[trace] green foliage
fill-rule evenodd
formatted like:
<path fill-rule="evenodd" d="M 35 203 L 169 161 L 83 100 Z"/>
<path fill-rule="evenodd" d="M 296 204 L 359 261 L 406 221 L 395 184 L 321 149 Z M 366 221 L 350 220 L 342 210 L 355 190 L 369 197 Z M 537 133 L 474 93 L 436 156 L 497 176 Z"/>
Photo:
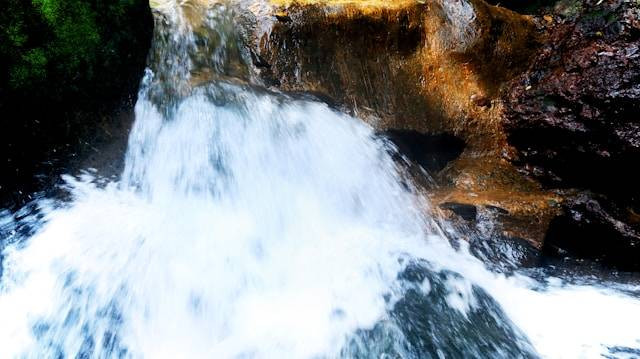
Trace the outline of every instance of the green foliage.
<path fill-rule="evenodd" d="M 21 58 L 21 61 L 11 68 L 9 74 L 9 82 L 12 88 L 17 88 L 26 84 L 33 84 L 42 81 L 46 79 L 46 72 L 47 58 L 43 49 L 39 48 L 29 49 Z"/>
<path fill-rule="evenodd" d="M 38 91 L 44 81 L 53 81 L 60 87 L 67 89 L 80 88 L 80 82 L 89 83 L 94 80 L 96 72 L 106 64 L 112 64 L 117 62 L 118 47 L 125 36 L 118 32 L 132 29 L 131 18 L 123 19 L 134 6 L 143 2 L 139 0 L 5 0 L 8 6 L 6 10 L 0 14 L 0 65 L 7 70 L 0 80 L 0 90 L 15 92 L 29 92 Z M 117 26 L 126 21 L 121 29 Z"/>
<path fill-rule="evenodd" d="M 21 23 L 15 23 L 9 25 L 6 29 L 6 35 L 11 45 L 15 47 L 19 47 L 23 46 L 27 39 L 27 36 L 23 32 Z"/>
<path fill-rule="evenodd" d="M 61 10 L 60 12 L 61 2 L 58 0 L 32 0 L 33 4 L 39 8 L 45 19 L 51 23 L 55 23 L 60 16 Z"/>
<path fill-rule="evenodd" d="M 53 41 L 47 45 L 48 56 L 54 59 L 65 60 L 64 66 L 68 73 L 78 70 L 80 65 L 92 62 L 96 55 L 96 49 L 100 41 L 100 37 L 95 19 L 95 15 L 88 3 L 82 0 L 33 0 L 33 4 L 38 7 L 44 19 L 53 31 Z"/>

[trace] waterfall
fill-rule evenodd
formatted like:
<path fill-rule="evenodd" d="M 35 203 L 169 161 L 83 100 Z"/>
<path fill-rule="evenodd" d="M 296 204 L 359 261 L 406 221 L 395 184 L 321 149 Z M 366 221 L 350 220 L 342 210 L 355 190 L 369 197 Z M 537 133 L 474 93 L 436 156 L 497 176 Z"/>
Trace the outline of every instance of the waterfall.
<path fill-rule="evenodd" d="M 89 173 L 65 177 L 70 199 L 47 199 L 33 204 L 38 211 L 0 212 L 0 233 L 4 241 L 0 287 L 0 358 L 468 358 L 554 358 L 631 357 L 640 351 L 640 290 L 637 286 L 570 284 L 563 278 L 534 279 L 522 273 L 494 273 L 470 253 L 464 241 L 453 246 L 429 215 L 429 202 L 418 193 L 393 158 L 395 149 L 364 123 L 316 101 L 270 92 L 243 81 L 243 53 L 234 43 L 232 9 L 222 5 L 214 6 L 202 20 L 210 31 L 205 41 L 195 33 L 182 7 L 168 2 L 159 18 L 149 67 L 141 85 L 123 173 L 118 181 L 107 181 Z"/>

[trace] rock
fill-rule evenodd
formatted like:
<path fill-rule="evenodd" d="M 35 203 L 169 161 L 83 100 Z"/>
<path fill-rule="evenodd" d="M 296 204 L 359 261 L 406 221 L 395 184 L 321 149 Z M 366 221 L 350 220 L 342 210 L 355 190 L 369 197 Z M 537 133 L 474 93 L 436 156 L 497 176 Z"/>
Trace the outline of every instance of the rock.
<path fill-rule="evenodd" d="M 467 234 L 469 238 L 476 237 L 488 239 L 492 237 L 499 237 L 523 240 L 535 248 L 542 249 L 544 245 L 548 227 L 552 220 L 561 213 L 562 198 L 549 193 L 538 191 L 527 192 L 511 190 L 507 187 L 485 190 L 476 192 L 454 187 L 448 187 L 430 191 L 429 197 L 433 203 L 443 210 L 451 213 L 435 213 L 448 221 L 463 234 Z"/>
<path fill-rule="evenodd" d="M 485 96 L 477 94 L 473 94 L 470 98 L 473 104 L 477 106 L 485 107 L 489 107 L 491 104 L 491 100 Z"/>
<path fill-rule="evenodd" d="M 437 173 L 446 167 L 447 164 L 459 157 L 465 148 L 465 142 L 459 138 L 449 134 L 432 135 L 409 130 L 393 130 L 393 129 L 381 133 L 395 144 L 400 154 L 404 156 L 407 160 L 420 166 L 429 173 Z"/>
<path fill-rule="evenodd" d="M 476 206 L 469 204 L 453 202 L 444 202 L 439 205 L 440 208 L 449 210 L 459 216 L 463 219 L 467 221 L 475 221 L 477 218 L 478 211 Z"/>
<path fill-rule="evenodd" d="M 585 191 L 569 194 L 563 204 L 563 215 L 554 218 L 550 224 L 544 243 L 544 251 L 550 254 L 563 257 L 569 255 L 592 259 L 607 265 L 623 270 L 640 270 L 640 233 L 637 228 L 637 216 L 635 212 L 621 213 L 615 202 L 605 196 Z M 624 221 L 618 218 L 626 218 Z"/>
<path fill-rule="evenodd" d="M 484 120 L 493 114 L 488 108 L 503 82 L 519 73 L 536 47 L 537 40 L 534 25 L 530 19 L 502 8 L 490 6 L 480 0 L 449 1 L 435 0 L 420 2 L 407 0 L 390 2 L 380 0 L 361 2 L 333 0 L 315 0 L 295 1 L 271 0 L 268 5 L 250 8 L 246 16 L 252 24 L 246 41 L 253 56 L 255 75 L 269 86 L 286 91 L 310 91 L 321 94 L 368 121 L 379 130 L 408 130 L 432 134 L 446 132 L 462 138 L 472 149 L 498 149 L 504 140 L 498 121 Z M 280 14 L 286 14 L 286 21 L 272 19 L 284 17 Z"/>
<path fill-rule="evenodd" d="M 640 57 L 638 50 L 640 44 L 639 7 L 632 2 L 620 1 L 583 2 L 581 12 L 547 30 L 549 36 L 544 46 L 529 68 L 504 90 L 505 127 L 509 142 L 516 150 L 511 158 L 526 174 L 536 178 L 547 188 L 577 189 L 579 194 L 574 190 L 561 192 L 565 198 L 563 205 L 565 215 L 553 221 L 547 241 L 549 246 L 583 256 L 607 260 L 613 263 L 630 262 L 625 258 L 633 254 L 637 257 L 638 224 L 635 219 L 640 207 L 640 176 L 635 169 L 640 161 Z"/>

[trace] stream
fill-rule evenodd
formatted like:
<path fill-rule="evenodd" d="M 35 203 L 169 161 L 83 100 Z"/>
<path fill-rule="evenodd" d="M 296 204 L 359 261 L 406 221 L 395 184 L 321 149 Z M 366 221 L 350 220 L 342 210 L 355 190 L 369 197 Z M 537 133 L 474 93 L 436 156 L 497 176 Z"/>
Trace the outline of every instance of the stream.
<path fill-rule="evenodd" d="M 164 9 L 166 27 L 157 27 L 149 67 L 141 84 L 122 174 L 116 180 L 104 178 L 91 169 L 65 176 L 64 195 L 38 199 L 17 212 L 0 211 L 1 266 L 0 293 L 0 358 L 540 358 L 640 358 L 640 283 L 619 281 L 519 270 L 499 271 L 473 254 L 466 242 L 457 240 L 430 216 L 430 203 L 414 186 L 402 165 L 393 159 L 397 148 L 359 119 L 340 112 L 317 100 L 268 91 L 230 76 L 229 64 L 238 54 L 228 7 L 214 7 L 207 18 L 216 38 L 204 44 L 194 34 L 178 4 Z M 195 48 L 209 48 L 206 66 L 214 73 L 205 81 L 193 81 L 203 66 L 194 55 Z"/>

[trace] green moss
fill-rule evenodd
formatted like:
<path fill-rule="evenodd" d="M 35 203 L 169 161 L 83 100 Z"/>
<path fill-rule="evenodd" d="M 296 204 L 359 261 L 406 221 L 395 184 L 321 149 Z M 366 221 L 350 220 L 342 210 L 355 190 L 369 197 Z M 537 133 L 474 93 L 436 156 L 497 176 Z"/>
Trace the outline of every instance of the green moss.
<path fill-rule="evenodd" d="M 567 18 L 574 18 L 580 14 L 583 9 L 583 5 L 581 0 L 559 0 L 555 5 L 554 9 L 556 13 L 563 16 Z"/>

